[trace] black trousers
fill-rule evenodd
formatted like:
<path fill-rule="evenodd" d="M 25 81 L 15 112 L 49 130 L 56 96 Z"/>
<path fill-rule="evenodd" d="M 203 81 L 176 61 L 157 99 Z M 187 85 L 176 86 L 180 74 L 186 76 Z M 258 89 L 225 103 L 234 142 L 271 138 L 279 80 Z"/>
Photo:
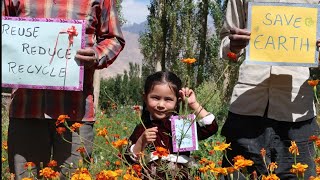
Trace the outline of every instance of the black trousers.
<path fill-rule="evenodd" d="M 68 179 L 69 174 L 75 171 L 79 162 L 82 157 L 77 150 L 80 147 L 84 146 L 86 150 L 85 158 L 90 158 L 93 148 L 92 144 L 93 140 L 93 122 L 78 122 L 83 124 L 79 130 L 80 137 L 76 132 L 71 133 L 68 129 L 64 132 L 64 137 L 68 142 L 62 139 L 60 135 L 56 131 L 55 120 L 41 119 L 19 119 L 11 118 L 9 122 L 8 137 L 8 159 L 10 172 L 15 174 L 15 179 L 19 180 L 25 177 L 30 177 L 25 167 L 26 162 L 33 162 L 36 166 L 32 168 L 33 173 L 36 177 L 40 170 L 40 163 L 43 163 L 43 167 L 46 167 L 51 158 L 57 162 L 58 166 L 56 167 L 60 173 L 60 179 Z M 69 126 L 75 122 L 68 122 Z"/>
<path fill-rule="evenodd" d="M 300 122 L 288 122 L 278 121 L 264 117 L 239 115 L 230 112 L 220 134 L 225 135 L 227 143 L 231 143 L 231 150 L 227 150 L 227 158 L 223 158 L 223 167 L 231 167 L 230 162 L 233 163 L 232 159 L 237 155 L 241 155 L 245 158 L 254 161 L 253 166 L 247 168 L 249 174 L 256 170 L 258 175 L 268 175 L 266 165 L 262 158 L 260 151 L 263 147 L 266 151 L 266 163 L 267 165 L 272 162 L 277 162 L 278 167 L 275 171 L 276 175 L 281 179 L 297 179 L 296 175 L 291 173 L 290 170 L 295 162 L 294 161 L 294 155 L 289 152 L 289 148 L 291 145 L 291 141 L 295 141 L 299 150 L 299 154 L 296 159 L 298 163 L 307 164 L 308 167 L 304 177 L 307 179 L 311 176 L 316 176 L 316 170 L 314 161 L 315 153 L 315 149 L 312 141 L 308 140 L 310 136 L 319 134 L 319 127 L 315 118 Z M 244 176 L 240 173 L 234 173 L 234 179 L 238 178 L 243 180 Z"/>

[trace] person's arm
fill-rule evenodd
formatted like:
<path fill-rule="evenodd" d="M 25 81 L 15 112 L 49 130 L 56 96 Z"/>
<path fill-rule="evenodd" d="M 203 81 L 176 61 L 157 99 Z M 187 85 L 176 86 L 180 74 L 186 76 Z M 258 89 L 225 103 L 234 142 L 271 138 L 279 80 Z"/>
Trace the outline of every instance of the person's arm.
<path fill-rule="evenodd" d="M 151 143 L 155 141 L 157 137 L 158 129 L 157 127 L 151 127 L 153 128 L 146 129 L 141 135 L 134 145 L 132 149 L 134 155 L 139 156 L 140 153 L 143 152 L 147 144 Z"/>
<path fill-rule="evenodd" d="M 195 92 L 187 87 L 180 89 L 179 92 L 181 97 L 184 102 L 187 97 L 188 99 L 188 105 L 191 110 L 193 110 L 195 115 L 201 119 L 210 114 L 207 110 L 202 107 L 197 101 L 195 94 Z"/>
<path fill-rule="evenodd" d="M 221 43 L 220 48 L 220 58 L 225 59 L 229 59 L 228 57 L 228 53 L 232 52 L 237 54 L 237 57 L 244 52 L 244 49 L 248 43 L 250 38 L 250 32 L 246 30 L 245 31 L 246 25 L 246 15 L 245 10 L 246 12 L 246 6 L 242 0 L 229 0 L 227 6 L 226 12 L 225 21 L 222 28 L 220 32 Z"/>
<path fill-rule="evenodd" d="M 180 91 L 180 95 L 183 101 L 184 100 L 188 97 L 188 105 L 194 112 L 194 113 L 199 119 L 197 122 L 197 129 L 198 139 L 201 140 L 205 139 L 216 133 L 218 129 L 218 125 L 213 114 L 209 112 L 200 105 L 197 101 L 195 93 L 192 89 L 186 88 L 182 88 Z"/>
<path fill-rule="evenodd" d="M 89 31 L 94 31 L 97 43 L 92 46 L 94 47 L 86 47 L 88 48 L 78 50 L 76 56 L 77 59 L 84 62 L 85 66 L 89 66 L 89 67 L 94 65 L 96 69 L 101 69 L 106 67 L 112 64 L 124 47 L 125 43 L 120 27 L 118 16 L 116 8 L 115 0 L 105 0 L 100 4 L 95 4 L 92 8 L 93 13 L 92 16 L 94 16 L 93 20 L 88 22 L 86 33 L 93 34 Z"/>

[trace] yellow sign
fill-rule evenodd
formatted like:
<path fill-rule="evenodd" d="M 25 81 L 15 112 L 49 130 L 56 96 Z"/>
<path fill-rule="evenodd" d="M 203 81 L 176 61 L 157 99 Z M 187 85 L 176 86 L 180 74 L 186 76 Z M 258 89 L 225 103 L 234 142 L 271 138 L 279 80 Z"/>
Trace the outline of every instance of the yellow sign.
<path fill-rule="evenodd" d="M 319 24 L 318 20 L 319 12 L 319 5 L 305 4 L 272 3 L 271 3 L 249 3 L 248 24 L 248 28 L 251 32 L 251 38 L 249 44 L 247 47 L 246 62 L 256 64 L 282 65 L 305 66 L 317 66 L 318 62 L 318 52 L 316 49 L 316 41 L 319 37 Z"/>

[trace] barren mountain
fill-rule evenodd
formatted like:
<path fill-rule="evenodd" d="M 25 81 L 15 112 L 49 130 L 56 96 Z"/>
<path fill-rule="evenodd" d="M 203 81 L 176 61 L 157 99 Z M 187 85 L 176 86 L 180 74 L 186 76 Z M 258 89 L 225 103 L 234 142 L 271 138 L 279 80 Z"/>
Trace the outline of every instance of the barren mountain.
<path fill-rule="evenodd" d="M 139 41 L 138 43 L 139 34 L 133 33 L 127 31 L 123 31 L 124 38 L 126 42 L 126 44 L 123 50 L 119 55 L 115 62 L 108 67 L 100 71 L 100 74 L 101 78 L 115 77 L 118 74 L 123 74 L 125 70 L 129 71 L 129 62 L 136 63 L 140 65 L 141 68 L 142 59 L 143 57 L 141 53 L 140 54 Z"/>

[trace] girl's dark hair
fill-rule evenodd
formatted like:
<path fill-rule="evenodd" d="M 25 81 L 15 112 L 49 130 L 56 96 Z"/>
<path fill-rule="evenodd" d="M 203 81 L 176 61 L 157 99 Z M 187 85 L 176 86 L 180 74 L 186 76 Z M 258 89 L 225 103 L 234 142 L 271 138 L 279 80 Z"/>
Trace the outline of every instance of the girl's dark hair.
<path fill-rule="evenodd" d="M 154 86 L 160 84 L 167 83 L 171 89 L 175 92 L 177 99 L 179 96 L 179 91 L 182 87 L 182 83 L 180 78 L 175 74 L 173 72 L 167 71 L 159 71 L 155 73 L 148 76 L 145 81 L 144 88 L 144 94 L 146 95 L 150 93 Z M 143 109 L 141 117 L 144 123 L 150 123 L 150 114 L 146 107 L 146 103 L 144 101 L 143 105 Z M 179 111 L 179 107 L 177 104 L 176 111 L 177 112 Z"/>

